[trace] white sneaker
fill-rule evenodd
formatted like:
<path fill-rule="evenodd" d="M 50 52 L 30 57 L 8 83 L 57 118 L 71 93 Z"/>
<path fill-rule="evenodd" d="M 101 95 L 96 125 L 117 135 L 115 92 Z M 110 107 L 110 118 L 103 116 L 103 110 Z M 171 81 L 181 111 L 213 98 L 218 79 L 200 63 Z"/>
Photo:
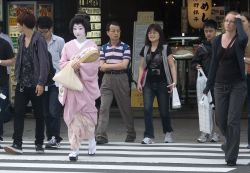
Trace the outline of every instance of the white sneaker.
<path fill-rule="evenodd" d="M 91 139 L 89 140 L 88 149 L 88 155 L 92 155 L 91 156 L 95 155 L 96 151 L 96 143 L 95 139 Z"/>
<path fill-rule="evenodd" d="M 197 142 L 202 143 L 204 143 L 208 141 L 209 139 L 209 134 L 202 132 L 201 131 L 201 135 L 197 138 Z"/>
<path fill-rule="evenodd" d="M 141 144 L 153 144 L 155 142 L 150 138 L 146 137 L 142 140 Z"/>
<path fill-rule="evenodd" d="M 174 141 L 173 136 L 173 132 L 167 132 L 165 136 L 164 142 L 167 143 L 173 143 Z"/>
<path fill-rule="evenodd" d="M 218 135 L 215 131 L 211 136 L 210 141 L 211 142 L 218 142 L 220 139 L 219 133 Z"/>
<path fill-rule="evenodd" d="M 72 161 L 77 161 L 78 159 L 79 151 L 77 150 L 73 151 L 69 154 L 69 160 Z"/>

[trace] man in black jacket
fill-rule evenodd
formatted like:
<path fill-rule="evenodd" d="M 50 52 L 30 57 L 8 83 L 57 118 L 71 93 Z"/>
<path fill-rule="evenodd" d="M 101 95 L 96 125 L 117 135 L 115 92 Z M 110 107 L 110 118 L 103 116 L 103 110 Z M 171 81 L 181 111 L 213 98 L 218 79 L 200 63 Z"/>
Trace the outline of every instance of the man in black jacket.
<path fill-rule="evenodd" d="M 217 23 L 213 20 L 209 19 L 204 22 L 204 33 L 206 38 L 199 46 L 196 52 L 192 61 L 191 62 L 192 68 L 196 70 L 201 69 L 203 70 L 207 78 L 209 71 L 210 63 L 212 55 L 212 42 L 216 35 L 217 25 Z M 201 132 L 200 136 L 196 140 L 200 143 L 208 142 L 206 141 L 216 142 L 219 140 L 219 136 L 218 133 L 215 132 L 215 122 L 213 126 L 214 129 L 212 134 L 208 134 L 204 132 Z M 214 96 L 213 91 L 212 89 L 211 93 L 213 100 L 214 103 Z M 214 115 L 213 118 L 214 120 Z"/>
<path fill-rule="evenodd" d="M 41 33 L 34 31 L 33 29 L 36 23 L 35 16 L 30 12 L 26 11 L 17 16 L 17 30 L 22 33 L 18 41 L 19 47 L 16 59 L 15 70 L 15 76 L 17 83 L 15 94 L 15 101 L 14 105 L 15 109 L 14 122 L 14 127 L 13 142 L 12 146 L 8 146 L 4 147 L 5 152 L 15 154 L 22 154 L 22 139 L 24 127 L 24 122 L 25 108 L 29 101 L 31 101 L 34 112 L 34 116 L 36 120 L 35 137 L 35 149 L 37 153 L 43 153 L 44 151 L 43 145 L 44 137 L 44 118 L 42 106 L 43 104 L 43 100 L 44 86 L 46 85 L 47 81 L 48 74 L 50 69 L 49 64 L 49 59 L 48 55 L 47 44 Z"/>

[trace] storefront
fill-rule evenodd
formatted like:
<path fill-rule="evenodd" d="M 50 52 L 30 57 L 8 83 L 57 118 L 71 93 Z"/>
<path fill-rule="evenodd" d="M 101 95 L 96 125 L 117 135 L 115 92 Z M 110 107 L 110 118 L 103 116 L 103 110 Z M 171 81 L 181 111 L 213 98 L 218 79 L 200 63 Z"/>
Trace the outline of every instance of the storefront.
<path fill-rule="evenodd" d="M 71 18 L 79 11 L 85 11 L 90 14 L 91 22 L 92 32 L 88 34 L 88 37 L 94 40 L 99 45 L 106 43 L 108 40 L 105 29 L 107 22 L 111 20 L 117 20 L 121 25 L 122 32 L 121 36 L 121 40 L 129 44 L 134 51 L 134 41 L 136 36 L 135 34 L 134 25 L 137 20 L 138 12 L 143 11 L 148 11 L 153 12 L 153 21 L 159 21 L 164 28 L 164 32 L 170 43 L 176 51 L 182 48 L 194 50 L 194 46 L 192 40 L 181 38 L 183 32 L 188 37 L 202 37 L 202 29 L 193 27 L 187 22 L 187 18 L 184 17 L 187 12 L 188 3 L 192 0 L 129 0 L 124 1 L 116 0 L 38 0 L 40 1 L 32 0 L 21 1 L 7 0 L 0 0 L 0 19 L 4 24 L 4 31 L 8 33 L 12 39 L 16 49 L 18 33 L 15 30 L 15 20 L 16 16 L 23 8 L 27 8 L 33 11 L 36 16 L 45 15 L 51 16 L 54 20 L 54 33 L 62 37 L 67 41 L 73 38 L 68 29 L 68 25 Z M 180 92 L 183 98 L 190 96 L 195 88 L 194 83 L 195 81 L 193 73 L 186 73 L 189 71 L 188 62 L 178 64 L 179 76 Z M 218 8 L 225 12 L 232 10 L 241 11 L 249 11 L 249 0 L 245 1 L 235 0 L 211 0 L 211 8 Z M 219 14 L 216 19 L 221 20 L 224 14 Z M 169 39 L 174 37 L 180 37 L 180 40 Z M 138 58 L 138 55 L 134 54 L 133 59 Z M 217 9 L 218 12 L 222 11 Z"/>

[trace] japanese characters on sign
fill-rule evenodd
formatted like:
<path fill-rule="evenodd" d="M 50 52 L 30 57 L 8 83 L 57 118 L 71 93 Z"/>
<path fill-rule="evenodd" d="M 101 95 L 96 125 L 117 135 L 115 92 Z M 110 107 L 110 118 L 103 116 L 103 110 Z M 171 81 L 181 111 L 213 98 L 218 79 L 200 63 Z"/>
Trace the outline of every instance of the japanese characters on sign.
<path fill-rule="evenodd" d="M 101 0 L 79 0 L 79 7 L 78 11 L 81 12 L 85 12 L 90 15 L 91 31 L 87 33 L 87 38 L 88 38 L 96 42 L 97 45 L 101 45 Z"/>
<path fill-rule="evenodd" d="M 188 20 L 191 27 L 196 28 L 201 28 L 203 27 L 203 23 L 206 19 L 210 19 L 211 17 L 212 1 L 210 0 L 188 0 Z"/>

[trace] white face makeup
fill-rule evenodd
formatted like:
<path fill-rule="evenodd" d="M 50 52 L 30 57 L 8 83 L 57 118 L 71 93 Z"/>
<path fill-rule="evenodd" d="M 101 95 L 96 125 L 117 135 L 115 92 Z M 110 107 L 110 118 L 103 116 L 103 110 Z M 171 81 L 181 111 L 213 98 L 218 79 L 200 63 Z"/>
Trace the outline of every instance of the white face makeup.
<path fill-rule="evenodd" d="M 81 24 L 74 24 L 73 27 L 73 33 L 76 38 L 76 39 L 80 41 L 81 40 L 85 40 L 86 38 L 85 29 L 83 25 Z"/>

